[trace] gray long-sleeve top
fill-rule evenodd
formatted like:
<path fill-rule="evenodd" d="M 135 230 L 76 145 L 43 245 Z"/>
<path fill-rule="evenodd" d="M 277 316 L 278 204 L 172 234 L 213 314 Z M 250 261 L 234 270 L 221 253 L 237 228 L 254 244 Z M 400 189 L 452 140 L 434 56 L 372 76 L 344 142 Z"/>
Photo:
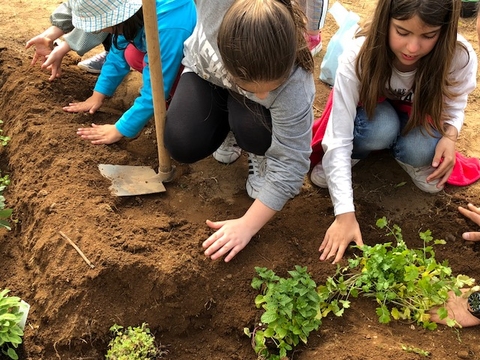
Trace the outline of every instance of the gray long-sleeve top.
<path fill-rule="evenodd" d="M 54 10 L 50 17 L 51 24 L 61 29 L 65 33 L 64 38 L 72 50 L 76 52 L 81 56 L 90 50 L 102 43 L 108 35 L 108 33 L 87 33 L 74 27 L 72 23 L 72 15 L 70 2 L 71 0 L 63 3 Z"/>
<path fill-rule="evenodd" d="M 265 154 L 267 158 L 266 181 L 257 198 L 265 205 L 274 210 L 281 210 L 288 200 L 298 194 L 310 165 L 309 158 L 311 151 L 311 129 L 313 121 L 313 105 L 315 90 L 313 74 L 299 67 L 294 67 L 289 78 L 280 87 L 269 93 L 268 97 L 262 100 L 258 99 L 253 93 L 245 92 L 234 84 L 224 66 L 217 45 L 217 33 L 224 14 L 235 0 L 197 0 L 197 25 L 191 37 L 185 42 L 184 57 L 183 63 L 187 69 L 218 86 L 237 92 L 258 103 L 270 110 L 272 121 L 272 141 L 270 147 Z"/>

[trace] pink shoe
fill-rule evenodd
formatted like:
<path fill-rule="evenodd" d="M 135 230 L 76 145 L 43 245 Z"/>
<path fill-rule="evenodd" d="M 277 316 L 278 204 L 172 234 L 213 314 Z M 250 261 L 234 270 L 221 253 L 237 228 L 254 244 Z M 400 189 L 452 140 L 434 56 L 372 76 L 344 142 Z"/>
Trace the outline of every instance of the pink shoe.
<path fill-rule="evenodd" d="M 321 50 L 322 48 L 322 44 L 321 35 L 320 33 L 317 35 L 307 35 L 307 41 L 309 49 L 313 56 L 317 55 Z"/>

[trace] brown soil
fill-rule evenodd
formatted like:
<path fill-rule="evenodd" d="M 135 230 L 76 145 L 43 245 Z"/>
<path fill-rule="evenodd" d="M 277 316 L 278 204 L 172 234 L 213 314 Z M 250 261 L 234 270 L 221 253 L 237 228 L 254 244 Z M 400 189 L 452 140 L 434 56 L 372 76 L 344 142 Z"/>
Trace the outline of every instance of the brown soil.
<path fill-rule="evenodd" d="M 46 72 L 30 65 L 32 52 L 24 49 L 25 42 L 48 26 L 48 15 L 59 4 L 58 0 L 11 0 L 0 7 L 2 42 L 0 46 L 0 116 L 5 134 L 13 138 L 1 152 L 0 169 L 13 180 L 5 193 L 7 207 L 14 209 L 13 230 L 0 232 L 0 288 L 8 288 L 31 305 L 21 357 L 25 359 L 102 359 L 106 351 L 110 325 L 136 326 L 146 321 L 161 345 L 168 349 L 167 359 L 255 359 L 255 355 L 242 329 L 255 323 L 261 313 L 254 305 L 256 291 L 249 286 L 257 266 L 268 267 L 283 277 L 296 265 L 306 266 L 318 285 L 335 272 L 335 266 L 319 261 L 318 249 L 324 233 L 334 218 L 328 191 L 313 187 L 307 179 L 302 190 L 251 242 L 231 263 L 213 262 L 203 255 L 201 244 L 211 233 L 204 221 L 237 217 L 243 214 L 251 202 L 244 189 L 247 173 L 246 156 L 230 166 L 221 165 L 210 157 L 193 165 L 176 164 L 178 177 L 166 186 L 167 192 L 151 195 L 119 198 L 111 195 L 108 189 L 111 183 L 99 174 L 98 163 L 158 166 L 154 124 L 149 124 L 139 138 L 109 146 L 94 146 L 76 136 L 75 128 L 92 123 L 113 123 L 119 116 L 106 111 L 90 115 L 64 113 L 61 107 L 73 100 L 83 100 L 89 95 L 97 77 L 82 72 L 75 64 L 81 59 L 73 53 L 65 59 L 63 77 L 50 83 Z M 468 244 L 461 239 L 461 232 L 479 228 L 458 214 L 456 208 L 469 202 L 480 204 L 480 183 L 465 188 L 449 187 L 438 195 L 424 194 L 414 187 L 408 177 L 387 154 L 380 153 L 354 167 L 354 179 L 357 213 L 367 245 L 385 241 L 384 232 L 375 228 L 375 221 L 383 215 L 401 227 L 408 246 L 421 247 L 417 232 L 431 229 L 435 237 L 447 239 L 447 244 L 436 249 L 438 259 L 447 259 L 455 272 L 478 278 L 480 271 L 479 245 Z M 411 324 L 396 322 L 384 325 L 378 323 L 373 300 L 357 299 L 341 319 L 330 315 L 309 339 L 307 346 L 300 346 L 294 355 L 294 359 L 418 359 L 419 355 L 401 350 L 403 345 L 431 351 L 431 359 L 480 358 L 479 329 L 454 330 L 441 326 L 435 331 L 427 331 Z M 480 132 L 479 91 L 475 90 L 471 96 L 458 149 L 466 155 L 480 157 Z M 107 107 L 124 111 L 137 94 L 140 79 L 133 72 L 127 84 L 122 86 Z M 461 19 L 460 30 L 478 51 L 474 19 Z M 372 1 L 345 1 L 343 5 L 366 17 L 374 5 Z M 328 41 L 338 27 L 329 14 L 324 32 L 324 51 L 316 58 L 317 72 Z M 316 110 L 319 115 L 325 103 L 329 88 L 318 80 Z M 60 231 L 72 239 L 95 266 L 92 270 L 61 235 Z M 394 187 L 404 180 L 405 186 Z"/>

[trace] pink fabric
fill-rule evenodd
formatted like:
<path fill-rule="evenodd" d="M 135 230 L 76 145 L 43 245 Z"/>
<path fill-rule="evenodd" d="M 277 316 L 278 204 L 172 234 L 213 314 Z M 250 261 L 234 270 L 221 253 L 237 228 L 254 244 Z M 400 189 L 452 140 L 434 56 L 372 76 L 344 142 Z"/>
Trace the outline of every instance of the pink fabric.
<path fill-rule="evenodd" d="M 476 158 L 468 158 L 456 151 L 456 161 L 452 173 L 447 181 L 448 184 L 458 186 L 464 186 L 469 185 L 475 182 L 480 179 L 480 160 Z"/>
<path fill-rule="evenodd" d="M 144 57 L 146 53 L 142 52 L 136 48 L 136 47 L 131 44 L 129 44 L 126 48 L 124 52 L 124 55 L 125 59 L 130 66 L 132 68 L 137 71 L 141 73 L 143 72 L 143 68 L 147 65 L 144 61 Z"/>
<path fill-rule="evenodd" d="M 125 59 L 131 68 L 142 73 L 143 69 L 146 65 L 144 61 L 144 57 L 146 53 L 142 52 L 130 43 L 125 50 L 124 55 Z M 185 66 L 181 65 L 169 95 L 166 101 L 166 105 L 167 109 L 175 91 L 184 67 Z"/>
<path fill-rule="evenodd" d="M 320 118 L 316 119 L 314 123 L 312 128 L 313 132 L 312 143 L 311 142 L 312 152 L 310 158 L 310 163 L 312 169 L 316 164 L 320 162 L 324 154 L 321 142 L 322 142 L 326 129 L 326 128 L 331 111 L 333 102 L 333 88 L 329 94 L 324 110 Z"/>
<path fill-rule="evenodd" d="M 471 184 L 480 179 L 480 160 L 476 158 L 467 158 L 457 151 L 456 154 L 456 161 L 452 173 L 447 181 L 448 184 L 458 186 L 466 186 Z M 324 110 L 320 118 L 316 119 L 313 125 L 312 148 L 312 153 L 310 157 L 311 164 L 311 168 L 321 161 L 324 153 L 321 143 L 323 139 L 328 121 L 331 112 L 333 101 L 333 88 L 330 93 Z M 401 111 L 409 112 L 410 109 L 406 107 L 407 105 L 401 103 Z"/>

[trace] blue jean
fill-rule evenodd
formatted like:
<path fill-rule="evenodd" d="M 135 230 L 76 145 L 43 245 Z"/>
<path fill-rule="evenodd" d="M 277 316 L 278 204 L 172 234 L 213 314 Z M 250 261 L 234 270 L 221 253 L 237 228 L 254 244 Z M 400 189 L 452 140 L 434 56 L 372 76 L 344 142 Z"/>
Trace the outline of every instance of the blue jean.
<path fill-rule="evenodd" d="M 365 159 L 371 151 L 390 149 L 395 159 L 412 166 L 416 168 L 431 165 L 434 155 L 436 146 L 440 138 L 439 132 L 434 131 L 432 136 L 427 133 L 426 129 L 418 127 L 413 129 L 405 135 L 402 135 L 402 131 L 407 123 L 408 117 L 407 113 L 397 111 L 389 101 L 383 101 L 377 105 L 372 119 L 369 119 L 365 111 L 362 107 L 357 107 L 357 113 L 354 124 L 354 134 L 352 159 Z"/>

